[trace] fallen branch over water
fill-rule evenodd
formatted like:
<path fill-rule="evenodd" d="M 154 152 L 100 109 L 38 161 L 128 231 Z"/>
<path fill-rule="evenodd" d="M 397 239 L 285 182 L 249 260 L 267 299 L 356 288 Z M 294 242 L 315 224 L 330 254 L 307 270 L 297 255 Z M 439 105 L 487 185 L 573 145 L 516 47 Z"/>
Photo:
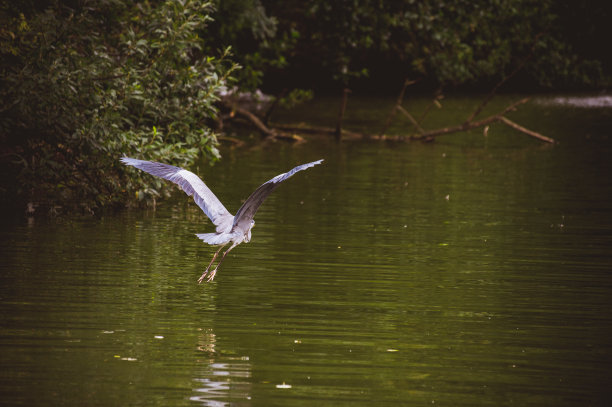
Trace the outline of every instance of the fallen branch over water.
<path fill-rule="evenodd" d="M 387 135 L 381 134 L 377 135 L 367 134 L 342 130 L 342 138 L 345 140 L 355 140 L 359 139 L 401 141 L 416 140 L 432 141 L 439 136 L 462 132 L 477 128 L 484 127 L 497 122 L 501 122 L 518 131 L 544 142 L 551 143 L 555 143 L 554 139 L 544 136 L 541 134 L 526 128 L 512 121 L 505 116 L 508 113 L 515 110 L 519 106 L 528 102 L 530 98 L 524 98 L 509 105 L 500 112 L 476 121 L 467 121 L 459 125 L 452 126 L 429 130 L 425 130 L 419 125 L 415 125 L 418 134 L 406 135 Z M 302 125 L 276 125 L 285 131 L 306 134 L 323 134 L 336 135 L 336 129 L 326 127 L 322 127 Z M 405 114 L 407 113 L 412 118 L 411 122 L 416 121 L 401 105 L 397 110 Z"/>
<path fill-rule="evenodd" d="M 467 121 L 460 125 L 456 126 L 443 128 L 422 132 L 418 138 L 422 138 L 429 139 L 437 136 L 460 132 L 486 126 L 496 122 L 501 122 L 529 136 L 536 138 L 541 141 L 549 143 L 555 143 L 554 139 L 542 135 L 517 124 L 504 116 L 508 112 L 516 110 L 516 107 L 528 102 L 530 98 L 525 98 L 511 104 L 498 113 L 476 121 Z M 469 118 L 472 119 L 473 115 Z"/>
<path fill-rule="evenodd" d="M 488 125 L 497 122 L 501 122 L 518 131 L 544 142 L 551 143 L 555 143 L 554 139 L 544 136 L 541 134 L 526 128 L 512 121 L 505 117 L 508 112 L 516 110 L 518 106 L 528 102 L 530 98 L 524 98 L 509 105 L 499 113 L 487 117 L 476 121 L 472 119 L 482 110 L 483 104 L 479 105 L 476 109 L 464 123 L 458 125 L 430 130 L 425 130 L 409 111 L 407 111 L 402 105 L 406 85 L 404 85 L 388 119 L 385 128 L 389 126 L 389 119 L 397 110 L 405 115 L 415 128 L 418 134 L 409 136 L 409 139 L 422 139 L 431 141 L 438 136 L 461 132 Z M 379 135 L 379 138 L 384 138 L 388 140 L 389 136 Z"/>
<path fill-rule="evenodd" d="M 424 115 L 418 120 L 406 109 L 402 106 L 405 90 L 412 82 L 406 81 L 392 109 L 385 122 L 384 128 L 387 128 L 396 112 L 401 112 L 412 124 L 416 130 L 416 134 L 390 136 L 383 134 L 375 135 L 349 131 L 342 129 L 340 123 L 334 128 L 300 125 L 280 125 L 268 126 L 257 116 L 248 110 L 228 101 L 222 103 L 231 112 L 224 117 L 232 119 L 241 118 L 261 132 L 266 139 L 281 140 L 301 143 L 305 141 L 303 137 L 297 134 L 315 134 L 332 135 L 338 140 L 356 140 L 360 139 L 375 140 L 389 140 L 400 141 L 417 140 L 432 141 L 439 136 L 463 132 L 481 127 L 486 127 L 493 123 L 500 122 L 522 133 L 546 143 L 555 143 L 555 140 L 522 126 L 507 118 L 506 114 L 515 110 L 519 106 L 528 102 L 530 98 L 525 98 L 512 103 L 497 113 L 478 120 L 474 120 L 475 116 L 482 110 L 483 104 L 479 105 L 466 121 L 458 125 L 428 130 L 421 126 Z M 437 95 L 431 104 L 440 106 L 439 100 L 441 96 Z M 345 91 L 342 107 L 346 107 L 346 96 L 348 92 Z M 339 122 L 342 118 L 344 112 L 341 112 Z"/>
<path fill-rule="evenodd" d="M 232 118 L 237 115 L 241 117 L 258 129 L 266 138 L 282 140 L 301 143 L 305 141 L 302 137 L 294 133 L 289 133 L 281 131 L 277 129 L 266 126 L 256 115 L 249 111 L 234 104 L 227 102 L 223 104 L 232 111 L 228 116 Z"/>
<path fill-rule="evenodd" d="M 545 142 L 552 143 L 554 144 L 556 142 L 554 139 L 544 136 L 539 133 L 535 132 L 523 127 L 503 116 L 501 116 L 500 119 L 502 122 L 511 127 L 532 137 L 536 138 Z"/>

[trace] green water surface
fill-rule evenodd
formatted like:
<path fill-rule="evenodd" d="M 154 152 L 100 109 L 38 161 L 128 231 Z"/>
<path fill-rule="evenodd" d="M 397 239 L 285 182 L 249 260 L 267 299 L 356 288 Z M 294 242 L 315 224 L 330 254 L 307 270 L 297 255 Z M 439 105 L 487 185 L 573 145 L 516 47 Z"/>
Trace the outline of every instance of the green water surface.
<path fill-rule="evenodd" d="M 193 235 L 214 230 L 203 212 L 180 192 L 153 210 L 129 210 L 96 218 L 3 218 L 0 239 L 0 397 L 2 405 L 40 406 L 394 406 L 435 405 L 460 406 L 602 406 L 611 400 L 609 373 L 612 365 L 612 116 L 609 108 L 580 108 L 533 102 L 512 115 L 513 119 L 561 142 L 548 146 L 496 124 L 485 138 L 480 129 L 467 134 L 440 137 L 435 143 L 335 142 L 319 139 L 296 146 L 276 142 L 236 149 L 224 148 L 221 163 L 194 168 L 233 214 L 256 186 L 297 164 L 324 158 L 324 164 L 294 176 L 271 195 L 258 212 L 251 242 L 232 250 L 211 284 L 195 283 L 215 251 Z M 377 129 L 393 100 L 350 99 L 345 122 L 358 131 Z M 335 119 L 334 101 L 313 101 L 294 116 L 325 124 Z M 452 122 L 479 99 L 461 98 L 444 102 L 449 111 L 438 123 Z M 389 132 L 409 131 L 400 117 Z"/>

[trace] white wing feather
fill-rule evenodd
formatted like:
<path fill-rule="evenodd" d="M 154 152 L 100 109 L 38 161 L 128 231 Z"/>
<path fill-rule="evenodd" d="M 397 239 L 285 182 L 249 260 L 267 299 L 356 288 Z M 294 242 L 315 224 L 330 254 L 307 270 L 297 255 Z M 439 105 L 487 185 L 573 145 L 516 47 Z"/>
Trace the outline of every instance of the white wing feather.
<path fill-rule="evenodd" d="M 160 177 L 179 185 L 188 196 L 192 196 L 195 202 L 209 218 L 217 228 L 217 232 L 229 232 L 233 222 L 233 216 L 229 212 L 214 194 L 197 175 L 184 169 L 166 164 L 124 157 L 120 159 L 124 164 L 133 166 L 152 175 Z"/>

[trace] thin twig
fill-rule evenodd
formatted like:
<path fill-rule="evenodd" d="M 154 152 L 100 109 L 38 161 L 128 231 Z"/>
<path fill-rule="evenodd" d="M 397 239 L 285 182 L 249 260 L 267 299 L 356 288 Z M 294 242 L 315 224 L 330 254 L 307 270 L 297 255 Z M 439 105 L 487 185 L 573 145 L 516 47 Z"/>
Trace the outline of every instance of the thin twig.
<path fill-rule="evenodd" d="M 287 94 L 289 89 L 285 88 L 274 98 L 274 99 L 272 103 L 267 110 L 263 118 L 263 122 L 264 124 L 269 125 L 270 118 L 272 114 L 280 102 L 282 98 L 284 98 Z"/>
<path fill-rule="evenodd" d="M 347 88 L 346 87 L 343 91 L 341 105 L 336 126 L 335 135 L 336 140 L 340 142 L 342 135 L 342 124 L 344 117 L 347 103 L 348 95 L 351 91 Z"/>
<path fill-rule="evenodd" d="M 383 128 L 379 135 L 383 135 L 387 130 L 389 126 L 392 119 L 396 112 L 398 107 L 403 103 L 404 95 L 407 87 L 417 82 L 416 80 L 410 80 L 406 79 L 400 92 L 393 107 L 390 111 L 387 117 Z"/>
<path fill-rule="evenodd" d="M 540 140 L 552 144 L 557 143 L 554 139 L 544 136 L 541 134 L 528 129 L 523 127 L 516 123 L 510 120 L 504 116 L 500 116 L 500 121 L 513 128 L 523 133 Z"/>
<path fill-rule="evenodd" d="M 442 106 L 439 101 L 440 100 L 444 98 L 440 90 L 440 92 L 435 95 L 433 100 L 432 101 L 426 108 L 418 120 L 418 123 L 422 123 L 430 111 L 433 107 L 434 106 L 438 106 L 436 107 L 441 108 Z"/>
<path fill-rule="evenodd" d="M 415 127 L 420 134 L 424 134 L 425 130 L 421 127 L 414 117 L 405 109 L 400 105 L 399 104 L 396 108 L 402 112 L 409 120 Z"/>

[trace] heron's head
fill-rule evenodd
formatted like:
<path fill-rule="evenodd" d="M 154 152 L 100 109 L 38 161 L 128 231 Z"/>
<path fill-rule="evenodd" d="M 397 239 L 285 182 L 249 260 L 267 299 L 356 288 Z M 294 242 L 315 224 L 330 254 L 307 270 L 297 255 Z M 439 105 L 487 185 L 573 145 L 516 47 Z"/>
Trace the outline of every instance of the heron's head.
<path fill-rule="evenodd" d="M 254 226 L 255 225 L 255 221 L 253 220 L 251 220 L 250 226 L 245 235 L 245 242 L 249 242 L 251 239 L 251 230 Z"/>

